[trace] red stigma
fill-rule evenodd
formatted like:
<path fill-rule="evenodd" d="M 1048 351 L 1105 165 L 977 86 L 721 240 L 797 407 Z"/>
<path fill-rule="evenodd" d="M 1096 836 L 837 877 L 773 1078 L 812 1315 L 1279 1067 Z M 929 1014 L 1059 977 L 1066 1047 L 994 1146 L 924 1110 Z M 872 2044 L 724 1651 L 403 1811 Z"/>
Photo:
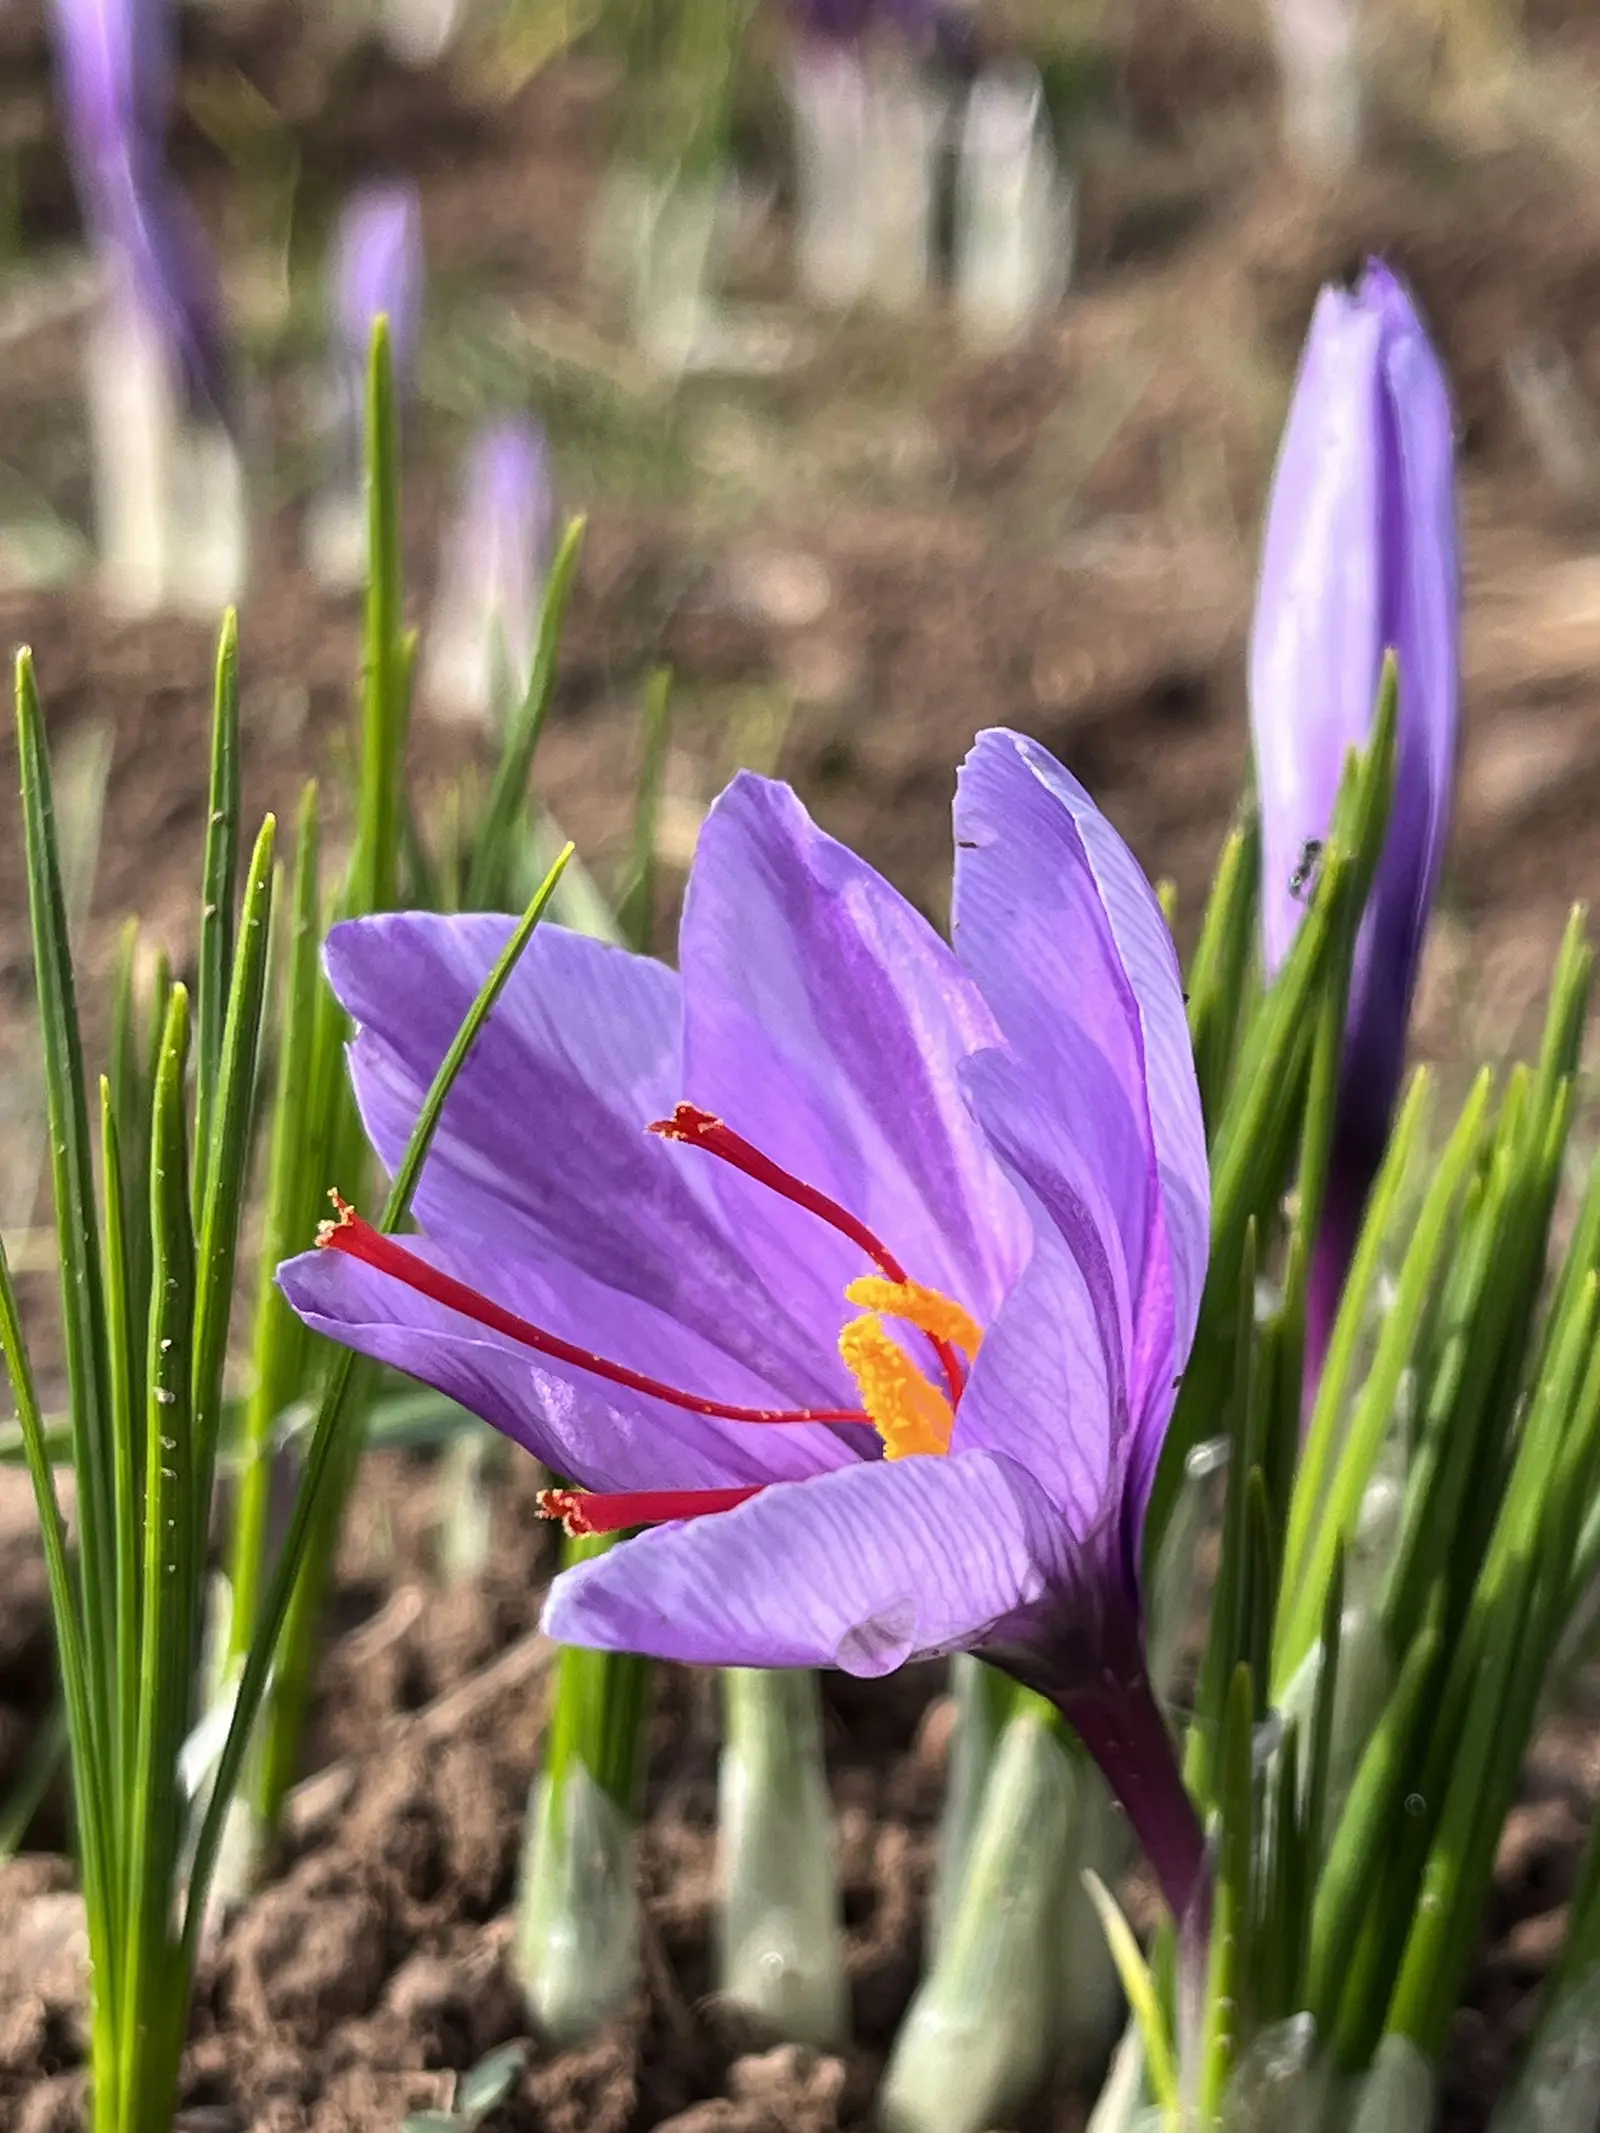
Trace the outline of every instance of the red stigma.
<path fill-rule="evenodd" d="M 670 1119 L 654 1121 L 646 1130 L 665 1139 L 700 1148 L 822 1220 L 856 1245 L 892 1283 L 903 1285 L 910 1281 L 905 1267 L 874 1232 L 838 1202 L 787 1171 L 715 1115 L 689 1103 L 680 1102 Z M 929 1336 L 948 1382 L 952 1403 L 958 1403 L 966 1382 L 966 1368 L 957 1350 L 949 1343 Z"/>
<path fill-rule="evenodd" d="M 440 1270 L 392 1238 L 376 1230 L 334 1191 L 336 1218 L 320 1226 L 317 1247 L 342 1252 L 469 1319 L 537 1353 L 627 1389 L 707 1417 L 749 1424 L 845 1423 L 871 1426 L 871 1417 L 861 1409 L 775 1409 L 747 1407 L 705 1398 L 660 1381 L 570 1342 L 521 1317 Z"/>
<path fill-rule="evenodd" d="M 760 1493 L 758 1486 L 717 1489 L 655 1492 L 593 1492 L 562 1487 L 541 1492 L 537 1506 L 542 1517 L 560 1520 L 569 1537 L 588 1537 L 724 1512 Z"/>

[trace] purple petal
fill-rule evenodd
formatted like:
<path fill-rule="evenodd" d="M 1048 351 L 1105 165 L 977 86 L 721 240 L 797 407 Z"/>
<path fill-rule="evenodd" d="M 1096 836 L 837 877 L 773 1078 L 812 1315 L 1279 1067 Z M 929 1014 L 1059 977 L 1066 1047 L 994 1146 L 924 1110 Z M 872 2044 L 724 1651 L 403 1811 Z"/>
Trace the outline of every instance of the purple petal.
<path fill-rule="evenodd" d="M 616 1387 L 589 1373 L 565 1369 L 340 1251 L 308 1252 L 280 1267 L 278 1281 L 292 1307 L 316 1331 L 427 1383 L 489 1422 L 565 1478 L 598 1489 L 699 1488 L 802 1479 L 850 1461 L 878 1450 L 871 1430 L 832 1432 L 821 1426 L 740 1425 L 698 1415 Z M 771 1391 L 664 1314 L 630 1303 L 623 1323 L 607 1317 L 604 1293 L 578 1287 L 568 1271 L 446 1249 L 428 1240 L 407 1238 L 407 1249 L 538 1324 L 687 1390 L 742 1404 L 770 1404 Z M 635 1345 L 621 1356 L 605 1337 L 624 1331 Z"/>
<path fill-rule="evenodd" d="M 1130 855 L 1079 784 L 1036 743 L 998 730 L 980 736 L 962 771 L 956 807 L 957 851 L 954 938 L 1002 1028 L 1008 1052 L 969 1071 L 972 1100 L 998 1151 L 1033 1194 L 1065 1242 L 1082 1282 L 1062 1337 L 1071 1353 L 1104 1355 L 1110 1408 L 1090 1416 L 1080 1398 L 1058 1420 L 1063 1430 L 1133 1430 L 1130 1473 L 1141 1505 L 1170 1413 L 1172 1377 L 1192 1338 L 1208 1247 L 1209 1189 L 1201 1115 L 1175 952 L 1154 896 Z"/>
<path fill-rule="evenodd" d="M 990 1155 L 960 1091 L 964 1060 L 995 1041 L 995 1026 L 976 988 L 930 926 L 865 863 L 815 827 L 789 788 L 744 773 L 717 801 L 702 832 L 684 913 L 680 958 L 685 990 L 685 1096 L 721 1116 L 786 1169 L 843 1203 L 904 1261 L 912 1277 L 957 1297 L 983 1321 L 990 1316 L 1027 1255 L 1027 1227 L 1014 1193 Z M 713 1185 L 738 1233 L 775 1266 L 796 1255 L 796 1214 L 738 1175 L 722 1174 Z M 799 1252 L 820 1299 L 837 1299 L 843 1283 L 862 1270 L 859 1252 L 812 1224 Z"/>
<path fill-rule="evenodd" d="M 94 164 L 105 158 L 159 159 L 170 106 L 175 43 L 172 8 L 163 0 L 54 0 L 50 12 L 52 40 L 64 125 L 84 182 L 83 162 Z"/>
<path fill-rule="evenodd" d="M 838 1667 L 861 1676 L 878 1677 L 907 1661 L 977 1645 L 1044 1594 L 1058 1566 L 1063 1541 L 1058 1516 L 1025 1472 L 1004 1458 L 978 1452 L 965 1457 L 921 1458 L 852 1467 L 802 1486 L 771 1489 L 731 1512 L 673 1525 L 638 1537 L 557 1579 L 547 1604 L 543 1626 L 558 1641 L 713 1665 Z"/>
<path fill-rule="evenodd" d="M 644 1130 L 671 1109 L 679 1093 L 679 980 L 666 966 L 546 924 L 536 932 L 456 1080 L 416 1196 L 416 1217 L 431 1235 L 490 1267 L 500 1255 L 570 1272 L 574 1298 L 585 1281 L 610 1291 L 616 1320 L 590 1343 L 659 1378 L 630 1309 L 646 1304 L 744 1365 L 786 1405 L 855 1405 L 853 1386 L 834 1349 L 844 1310 L 838 1285 L 820 1297 L 810 1326 L 795 1315 L 800 1284 L 752 1266 L 745 1238 L 730 1230 L 711 1194 L 710 1168 Z M 397 1165 L 431 1079 L 514 924 L 508 917 L 400 914 L 336 926 L 326 949 L 330 982 L 361 1028 L 352 1052 L 352 1072 L 366 1130 L 386 1165 Z M 819 1228 L 801 1219 L 804 1246 Z"/>
<path fill-rule="evenodd" d="M 1024 1466 L 1049 1494 L 1075 1537 L 1082 1540 L 1101 1518 L 1124 1470 L 1118 1448 L 1127 1433 L 1126 1367 L 1121 1349 L 1115 1288 L 1099 1234 L 1065 1180 L 1041 1179 L 1046 1194 L 1038 1201 L 1033 1258 L 987 1330 L 957 1413 L 952 1449 L 956 1454 L 981 1448 L 1006 1455 Z M 1028 1107 L 1011 1063 L 998 1054 L 974 1063 L 973 1086 L 978 1108 L 994 1127 L 998 1153 L 1040 1179 L 1039 1153 L 1017 1115 Z"/>
<path fill-rule="evenodd" d="M 1385 845 L 1358 943 L 1352 982 L 1342 1101 L 1345 1129 L 1368 1143 L 1375 1165 L 1401 1074 L 1412 990 L 1447 840 L 1456 766 L 1459 640 L 1459 565 L 1455 506 L 1453 418 L 1444 373 L 1405 291 L 1384 266 L 1374 261 L 1363 280 L 1361 296 L 1383 319 L 1381 386 L 1383 641 L 1397 649 L 1400 693 L 1394 797 Z"/>
<path fill-rule="evenodd" d="M 1370 733 L 1382 662 L 1382 594 L 1376 533 L 1379 506 L 1378 369 L 1383 326 L 1377 311 L 1343 290 L 1328 288 L 1318 300 L 1278 458 L 1265 534 L 1250 651 L 1249 692 L 1263 843 L 1262 914 L 1268 972 L 1278 968 L 1305 912 L 1292 887 L 1306 841 L 1326 838 L 1345 756 Z"/>

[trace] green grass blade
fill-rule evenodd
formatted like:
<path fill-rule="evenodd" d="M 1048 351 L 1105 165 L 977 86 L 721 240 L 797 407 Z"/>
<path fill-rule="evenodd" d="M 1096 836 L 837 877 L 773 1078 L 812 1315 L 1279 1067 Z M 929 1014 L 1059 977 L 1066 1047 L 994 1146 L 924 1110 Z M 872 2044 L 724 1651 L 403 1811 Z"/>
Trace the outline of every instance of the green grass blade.
<path fill-rule="evenodd" d="M 309 1165 L 305 1091 L 313 1084 L 312 1050 L 317 1035 L 321 922 L 318 788 L 308 783 L 300 802 L 280 1045 L 273 1092 L 264 1231 L 259 1249 L 252 1352 L 252 1382 L 244 1421 L 230 1557 L 232 1591 L 231 1657 L 241 1657 L 253 1634 L 265 1566 L 277 1418 L 299 1388 L 308 1335 L 277 1289 L 275 1270 L 313 1226 L 320 1182 Z"/>
<path fill-rule="evenodd" d="M 388 320 L 380 315 L 373 327 L 367 382 L 367 483 L 369 566 L 366 597 L 360 782 L 356 803 L 356 835 L 348 897 L 350 912 L 368 912 L 393 906 L 401 847 L 402 771 L 408 713 L 408 664 L 402 618 L 403 587 L 399 529 L 398 439 Z"/>
<path fill-rule="evenodd" d="M 671 674 L 662 667 L 652 674 L 646 686 L 643 720 L 643 752 L 636 789 L 633 852 L 627 885 L 617 904 L 618 927 L 626 943 L 638 952 L 648 952 L 653 920 L 659 814 L 670 722 Z"/>
<path fill-rule="evenodd" d="M 241 813 L 239 734 L 238 630 L 236 611 L 229 609 L 222 622 L 215 667 L 210 773 L 196 1000 L 194 1191 L 197 1228 L 212 1143 L 211 1124 L 222 1057 L 225 1017 L 231 981 Z"/>
<path fill-rule="evenodd" d="M 198 1553 L 191 1397 L 191 1354 L 195 1301 L 195 1262 L 187 1160 L 188 1128 L 184 1096 L 189 1048 L 189 1007 L 183 987 L 172 989 L 154 1103 L 150 1210 L 153 1274 L 147 1357 L 138 1728 L 126 1844 L 127 1997 L 122 2028 L 122 2087 L 125 2109 L 137 2098 L 170 2102 L 188 2009 L 188 1972 L 175 1992 L 171 1967 L 172 1910 L 182 1835 L 179 1758 L 188 1723 L 198 1646 L 198 1600 L 203 1580 L 203 1555 Z"/>
<path fill-rule="evenodd" d="M 585 520 L 570 521 L 554 561 L 547 584 L 535 653 L 522 703 L 510 724 L 474 844 L 464 900 L 465 909 L 500 909 L 509 901 L 508 885 L 514 872 L 517 843 L 530 820 L 529 782 L 535 756 L 553 695 L 563 626 L 585 532 Z"/>
<path fill-rule="evenodd" d="M 116 1679 L 114 1490 L 109 1353 L 82 1051 L 66 906 L 59 863 L 43 720 L 29 652 L 22 650 L 16 660 L 16 711 L 34 964 L 45 1069 L 53 1194 L 60 1259 L 63 1331 L 70 1390 L 82 1602 L 82 1638 L 94 1731 L 92 1755 L 100 1770 L 110 1769 Z"/>
<path fill-rule="evenodd" d="M 100 1754 L 94 1707 L 96 1687 L 91 1677 L 77 1587 L 69 1557 L 67 1535 L 56 1492 L 44 1417 L 39 1402 L 4 1242 L 0 1236 L 0 1351 L 15 1403 L 38 1515 L 60 1676 L 67 1719 L 78 1848 L 90 1941 L 97 1965 L 95 2006 L 96 2066 L 100 2067 L 101 2035 L 114 2024 L 120 1975 L 119 1949 L 114 1932 L 114 1843 L 107 1762 Z"/>
<path fill-rule="evenodd" d="M 107 1318 L 112 1410 L 119 1423 L 114 1432 L 113 1465 L 117 1659 L 115 1763 L 108 1782 L 119 1821 L 118 1844 L 125 1854 L 128 1833 L 120 1818 L 130 1809 L 137 1750 L 137 1713 L 139 1708 L 141 1508 L 144 1474 L 142 1437 L 129 1420 L 142 1412 L 148 1299 L 131 1294 L 129 1241 L 135 1220 L 144 1222 L 148 1201 L 135 1209 L 126 1196 L 115 1110 L 108 1081 L 101 1080 L 102 1164 L 105 1203 L 104 1232 Z"/>
<path fill-rule="evenodd" d="M 237 951 L 231 969 L 227 1012 L 215 1077 L 211 1140 L 204 1158 L 205 1181 L 200 1198 L 199 1243 L 192 1350 L 193 1504 L 196 1559 L 203 1555 L 209 1520 L 240 1222 L 248 1179 L 251 1132 L 267 979 L 274 886 L 275 822 L 269 814 L 258 836 L 246 881 Z"/>
<path fill-rule="evenodd" d="M 1255 942 L 1259 896 L 1260 834 L 1255 812 L 1230 834 L 1224 846 L 1205 911 L 1200 938 L 1188 974 L 1188 1017 L 1207 1132 L 1214 1132 L 1233 1072 L 1237 1044 L 1244 1022 L 1243 1006 Z"/>
<path fill-rule="evenodd" d="M 1274 1650 L 1274 1681 L 1286 1684 L 1313 1644 L 1336 1551 L 1351 1540 L 1432 1286 L 1449 1241 L 1451 1219 L 1479 1146 L 1487 1095 L 1487 1077 L 1480 1077 L 1438 1165 L 1400 1271 L 1395 1300 L 1384 1321 L 1372 1367 L 1359 1396 L 1343 1443 L 1332 1451 L 1336 1414 L 1319 1399 L 1291 1510 L 1282 1606 Z M 1331 1463 L 1325 1498 L 1319 1484 Z"/>

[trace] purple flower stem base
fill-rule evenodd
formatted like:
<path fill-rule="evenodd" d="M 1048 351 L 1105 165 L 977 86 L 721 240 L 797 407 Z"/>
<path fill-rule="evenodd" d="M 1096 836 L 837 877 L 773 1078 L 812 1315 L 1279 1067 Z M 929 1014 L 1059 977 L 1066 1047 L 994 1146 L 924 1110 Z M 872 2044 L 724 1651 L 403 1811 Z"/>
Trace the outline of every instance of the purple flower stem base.
<path fill-rule="evenodd" d="M 1068 1691 L 1059 1706 L 1101 1769 L 1123 1809 L 1156 1876 L 1185 1943 L 1203 1938 L 1210 1922 L 1204 1836 L 1197 1810 L 1184 1784 L 1172 1739 L 1147 1677 L 1142 1672 L 1123 1679 L 1107 1675 L 1097 1689 Z"/>

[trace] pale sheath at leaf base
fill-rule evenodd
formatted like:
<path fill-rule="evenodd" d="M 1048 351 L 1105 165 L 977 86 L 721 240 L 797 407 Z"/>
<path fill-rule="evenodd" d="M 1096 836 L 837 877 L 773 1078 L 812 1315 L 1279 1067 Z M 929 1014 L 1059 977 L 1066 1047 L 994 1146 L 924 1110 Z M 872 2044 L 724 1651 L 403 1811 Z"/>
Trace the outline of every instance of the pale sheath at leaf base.
<path fill-rule="evenodd" d="M 817 829 L 787 787 L 742 774 L 715 804 L 702 833 L 682 919 L 680 971 L 549 927 L 536 936 L 454 1090 L 415 1200 L 425 1237 L 396 1244 L 348 1213 L 279 1278 L 308 1324 L 448 1392 L 580 1485 L 547 1503 L 582 1531 L 656 1527 L 558 1579 L 545 1624 L 562 1641 L 720 1666 L 831 1666 L 875 1678 L 914 1658 L 975 1649 L 1058 1704 L 1106 1771 L 1179 1918 L 1197 1917 L 1205 1879 L 1201 1833 L 1147 1676 L 1139 1569 L 1144 1511 L 1195 1323 L 1208 1249 L 1210 1178 L 1175 951 L 1148 881 L 1080 784 L 1032 740 L 998 729 L 977 738 L 955 799 L 954 949 L 866 864 Z M 337 927 L 327 945 L 330 979 L 358 1026 L 351 1067 L 366 1129 L 385 1162 L 396 1161 L 430 1075 L 510 921 L 400 914 Z"/>
<path fill-rule="evenodd" d="M 1347 753 L 1371 733 L 1385 653 L 1398 655 L 1399 707 L 1395 785 L 1386 842 L 1356 944 L 1334 1146 L 1308 1298 L 1307 1385 L 1315 1386 L 1368 1190 L 1381 1158 L 1401 1076 L 1411 999 L 1446 842 L 1456 767 L 1459 658 L 1459 574 L 1451 408 L 1445 374 L 1407 291 L 1386 265 L 1373 260 L 1354 291 L 1325 287 L 1316 308 L 1274 477 L 1250 650 L 1250 706 L 1263 844 L 1262 916 L 1267 974 L 1277 971 L 1304 916 Z"/>

